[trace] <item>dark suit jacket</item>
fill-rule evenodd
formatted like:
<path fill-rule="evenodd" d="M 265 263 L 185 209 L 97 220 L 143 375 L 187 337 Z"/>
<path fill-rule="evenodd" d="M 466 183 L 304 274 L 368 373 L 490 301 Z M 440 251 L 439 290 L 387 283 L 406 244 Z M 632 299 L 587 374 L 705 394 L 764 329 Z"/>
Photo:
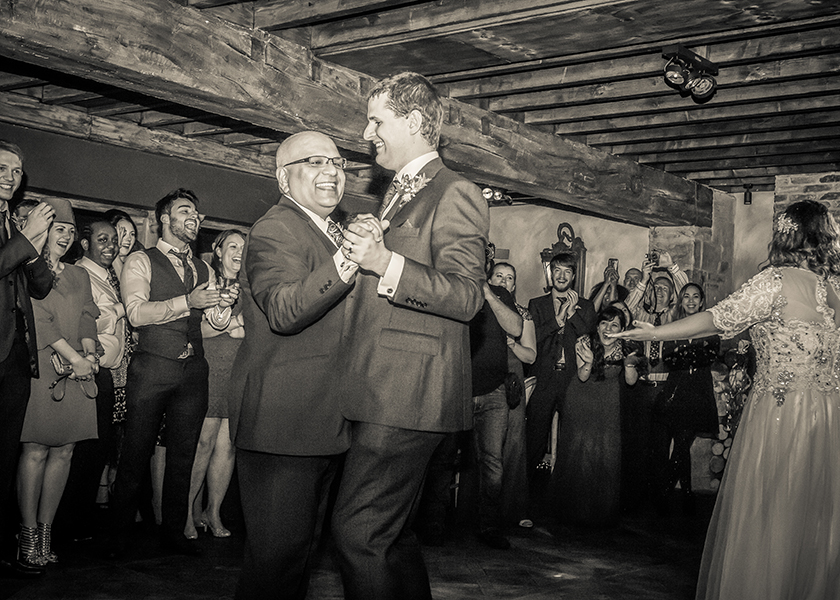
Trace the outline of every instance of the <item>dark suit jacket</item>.
<path fill-rule="evenodd" d="M 405 266 L 393 300 L 377 294 L 378 275 L 360 272 L 348 300 L 342 356 L 342 414 L 351 420 L 421 431 L 443 432 L 467 429 L 472 426 L 470 351 L 467 323 L 483 306 L 484 255 L 489 225 L 489 208 L 476 186 L 445 167 L 440 159 L 434 159 L 421 170 L 431 181 L 393 217 L 385 238 L 387 248 L 405 257 Z"/>
<path fill-rule="evenodd" d="M 298 206 L 285 197 L 256 222 L 248 236 L 243 259 L 244 277 L 239 299 L 243 304 L 245 336 L 233 366 L 230 426 L 236 446 L 251 451 L 291 455 L 324 455 L 342 453 L 349 447 L 349 426 L 341 415 L 338 403 L 336 365 L 344 315 L 344 297 L 351 286 L 341 280 L 332 259 L 336 249 L 332 242 Z"/>
<path fill-rule="evenodd" d="M 52 286 L 52 275 L 46 262 L 36 251 L 28 239 L 13 228 L 12 235 L 6 244 L 0 248 L 0 315 L 4 315 L 0 320 L 0 360 L 5 360 L 9 355 L 15 336 L 16 319 L 14 313 L 16 307 L 15 294 L 15 286 L 17 288 L 27 330 L 27 344 L 29 351 L 29 360 L 32 376 L 38 378 L 38 368 L 36 334 L 30 296 L 39 299 L 46 298 Z M 30 264 L 26 264 L 33 259 L 38 259 Z"/>
<path fill-rule="evenodd" d="M 531 373 L 537 376 L 538 386 L 540 381 L 549 382 L 554 369 L 556 341 L 556 334 L 560 329 L 555 318 L 553 298 L 550 292 L 549 294 L 531 300 L 528 307 L 534 321 L 537 341 L 537 357 Z M 561 338 L 561 342 L 565 353 L 566 367 L 562 378 L 567 385 L 572 374 L 576 374 L 576 359 L 575 346 L 577 339 L 581 336 L 589 333 L 595 326 L 596 315 L 592 302 L 582 297 L 578 300 L 578 309 L 567 321 Z"/>

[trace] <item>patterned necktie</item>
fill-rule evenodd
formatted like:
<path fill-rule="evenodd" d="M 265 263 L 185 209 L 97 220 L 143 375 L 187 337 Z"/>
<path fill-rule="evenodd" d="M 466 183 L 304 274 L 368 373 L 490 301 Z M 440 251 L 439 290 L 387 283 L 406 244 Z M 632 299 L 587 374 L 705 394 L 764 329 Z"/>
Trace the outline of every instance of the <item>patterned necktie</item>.
<path fill-rule="evenodd" d="M 328 222 L 327 233 L 332 240 L 339 249 L 341 248 L 344 240 L 343 232 L 340 226 L 331 220 Z"/>
<path fill-rule="evenodd" d="M 184 269 L 184 285 L 188 294 L 193 291 L 194 285 L 194 277 L 190 263 L 188 251 L 180 252 L 173 249 L 170 249 L 169 253 L 175 255 L 180 261 Z"/>
<path fill-rule="evenodd" d="M 383 219 L 391 202 L 400 189 L 397 179 L 394 179 L 391 184 L 387 190 L 382 203 L 378 216 L 380 220 Z"/>
<path fill-rule="evenodd" d="M 122 302 L 121 294 L 121 290 L 119 280 L 113 267 L 111 265 L 108 269 L 108 276 L 107 281 L 112 287 L 115 291 L 118 301 Z"/>
<path fill-rule="evenodd" d="M 652 341 L 650 345 L 650 362 L 651 366 L 655 366 L 659 363 L 660 349 L 661 342 L 657 341 Z M 654 326 L 661 326 L 661 313 L 655 313 L 654 320 L 653 322 Z"/>

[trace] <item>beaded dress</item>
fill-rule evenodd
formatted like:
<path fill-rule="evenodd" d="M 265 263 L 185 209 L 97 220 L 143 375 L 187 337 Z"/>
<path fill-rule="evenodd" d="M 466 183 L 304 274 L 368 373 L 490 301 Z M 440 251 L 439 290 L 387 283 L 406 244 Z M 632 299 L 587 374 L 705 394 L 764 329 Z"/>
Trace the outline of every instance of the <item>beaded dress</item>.
<path fill-rule="evenodd" d="M 816 600 L 840 599 L 840 396 L 838 392 L 837 355 L 840 350 L 840 336 L 834 321 L 834 312 L 827 304 L 826 282 L 809 270 L 788 267 L 766 269 L 747 282 L 741 289 L 710 310 L 723 338 L 729 338 L 749 328 L 758 358 L 755 381 L 736 434 L 707 535 L 697 592 L 697 599 Z"/>

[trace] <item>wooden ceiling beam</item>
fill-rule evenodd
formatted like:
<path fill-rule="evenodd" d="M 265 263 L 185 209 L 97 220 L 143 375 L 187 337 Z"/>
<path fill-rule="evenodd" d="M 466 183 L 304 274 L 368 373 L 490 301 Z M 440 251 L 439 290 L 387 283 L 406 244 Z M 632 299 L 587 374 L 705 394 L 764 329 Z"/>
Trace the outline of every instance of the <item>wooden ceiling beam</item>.
<path fill-rule="evenodd" d="M 245 30 L 196 10 L 175 5 L 167 0 L 149 0 L 140 4 L 126 0 L 17 0 L 14 4 L 0 3 L 0 55 L 124 88 L 285 133 L 309 129 L 321 130 L 349 151 L 369 152 L 371 146 L 360 138 L 365 122 L 364 90 L 373 84 L 369 76 L 313 58 L 307 49 L 258 30 Z M 695 183 L 533 129 L 506 117 L 452 100 L 446 102 L 442 154 L 451 166 L 478 180 L 614 219 L 642 225 L 711 225 L 712 191 Z M 114 35 L 114 23 L 120 23 L 119 35 Z"/>
<path fill-rule="evenodd" d="M 726 148 L 716 147 L 708 149 L 664 152 L 645 154 L 634 154 L 632 158 L 637 162 L 659 168 L 659 165 L 675 165 L 679 163 L 685 163 L 708 160 L 725 160 L 729 161 L 751 157 L 770 157 L 787 156 L 820 152 L 828 152 L 837 148 L 836 140 L 829 139 L 793 143 L 771 144 L 743 144 Z"/>
<path fill-rule="evenodd" d="M 690 124 L 695 126 L 705 123 L 714 123 L 727 120 L 748 119 L 801 112 L 835 109 L 840 105 L 840 95 L 831 95 L 797 98 L 774 101 L 772 95 L 763 102 L 747 104 L 737 104 L 719 107 L 714 112 L 693 110 L 691 99 L 685 99 L 687 103 L 685 109 L 681 111 L 656 112 L 631 116 L 618 116 L 598 119 L 567 122 L 554 125 L 555 133 L 560 136 L 569 135 L 594 134 L 603 132 Z"/>
<path fill-rule="evenodd" d="M 746 168 L 709 170 L 683 173 L 692 180 L 728 179 L 737 181 L 757 177 L 774 177 L 778 175 L 830 172 L 840 171 L 840 162 L 828 163 L 793 165 L 792 166 L 784 165 L 768 167 L 762 166 Z"/>
<path fill-rule="evenodd" d="M 619 101 L 629 98 L 633 100 L 650 97 L 679 95 L 676 91 L 665 83 L 662 71 L 665 62 L 660 59 L 656 73 L 648 77 L 626 80 L 603 81 L 598 83 L 530 93 L 519 93 L 487 99 L 483 107 L 498 113 L 526 111 L 556 107 L 562 109 L 568 106 L 583 104 L 589 105 Z M 715 78 L 719 89 L 715 101 L 726 100 L 732 89 L 760 84 L 776 83 L 826 77 L 840 73 L 840 45 L 837 53 L 722 68 Z"/>
<path fill-rule="evenodd" d="M 654 55 L 660 53 L 662 46 L 678 42 L 691 49 L 700 46 L 716 46 L 732 42 L 742 42 L 746 39 L 773 38 L 775 47 L 788 47 L 789 52 L 797 52 L 797 46 L 823 47 L 809 32 L 840 27 L 840 15 L 829 15 L 815 18 L 793 20 L 745 28 L 729 29 L 710 34 L 684 35 L 678 37 L 609 48 L 589 52 L 511 62 L 479 68 L 469 69 L 432 75 L 431 79 L 438 85 L 461 82 L 466 86 L 463 91 L 464 96 L 476 94 L 479 87 L 492 88 L 493 78 L 585 63 L 594 63 L 634 56 Z M 836 36 L 829 31 L 823 36 L 828 48 L 836 44 Z M 788 44 L 783 43 L 785 39 L 789 40 Z"/>
<path fill-rule="evenodd" d="M 705 149 L 712 149 L 780 143 L 797 143 L 835 139 L 840 138 L 840 125 L 827 124 L 823 127 L 782 129 L 763 132 L 745 133 L 734 133 L 727 135 L 716 135 L 708 132 L 707 137 L 687 137 L 679 139 L 668 139 L 602 146 L 602 149 L 612 154 L 640 156 L 645 154 L 676 153 Z M 699 135 L 704 132 L 699 127 L 695 134 Z M 834 119 L 840 123 L 840 114 Z"/>
<path fill-rule="evenodd" d="M 312 49 L 317 50 L 318 56 L 328 56 L 355 50 L 379 47 L 488 28 L 498 25 L 551 17 L 583 10 L 588 11 L 629 4 L 633 0 L 508 0 L 501 2 L 494 0 L 437 0 L 376 14 L 372 17 L 362 17 L 312 27 Z"/>
<path fill-rule="evenodd" d="M 650 47 L 646 47 L 644 53 L 629 56 L 607 57 L 602 60 L 585 55 L 565 57 L 564 63 L 556 66 L 542 64 L 532 71 L 446 83 L 440 84 L 452 98 L 471 98 L 501 96 L 573 85 L 583 85 L 591 83 L 620 81 L 656 74 L 661 76 L 666 62 L 660 55 L 663 42 Z M 725 77 L 725 70 L 742 65 L 754 64 L 758 74 L 767 69 L 759 65 L 800 57 L 807 54 L 836 52 L 840 47 L 840 23 L 832 21 L 827 29 L 786 33 L 771 38 L 745 39 L 718 45 L 708 44 L 703 48 L 692 47 L 699 51 L 708 50 L 709 59 L 719 65 L 721 71 L 720 76 Z"/>
<path fill-rule="evenodd" d="M 772 84 L 759 84 L 718 90 L 710 102 L 714 102 L 714 110 L 702 110 L 709 105 L 698 105 L 689 97 L 683 97 L 676 91 L 668 95 L 595 104 L 583 104 L 523 112 L 523 122 L 527 124 L 555 124 L 558 132 L 562 131 L 567 123 L 574 126 L 576 121 L 583 120 L 586 127 L 601 120 L 618 117 L 643 121 L 649 116 L 666 118 L 676 113 L 676 119 L 681 119 L 683 115 L 703 115 L 699 118 L 718 118 L 732 108 L 738 108 L 740 116 L 752 106 L 758 106 L 757 114 L 763 110 L 760 106 L 767 103 L 797 102 L 801 98 L 840 94 L 840 67 L 837 72 L 829 73 L 825 76 L 798 81 L 785 81 Z"/>
<path fill-rule="evenodd" d="M 37 100 L 11 93 L 0 93 L 0 122 L 21 126 L 114 146 L 192 161 L 216 167 L 222 166 L 237 171 L 271 179 L 275 177 L 275 155 L 237 149 L 215 142 L 188 138 L 165 130 L 152 130 L 126 121 L 101 118 L 63 107 L 40 104 Z M 366 191 L 370 184 L 370 172 L 364 171 L 347 178 L 346 194 L 371 202 L 376 200 Z"/>
<path fill-rule="evenodd" d="M 804 130 L 832 126 L 840 124 L 840 113 L 830 106 L 828 110 L 815 110 L 799 113 L 787 112 L 779 114 L 759 115 L 753 118 L 747 117 L 732 120 L 706 121 L 695 124 L 690 122 L 686 123 L 641 129 L 619 129 L 579 136 L 579 141 L 588 145 L 610 151 L 610 146 L 619 144 L 640 143 L 657 143 L 669 141 L 687 141 L 731 135 L 768 134 L 777 131 L 782 135 L 791 130 Z M 623 154 L 619 151 L 611 153 Z"/>
<path fill-rule="evenodd" d="M 362 13 L 378 12 L 395 8 L 413 3 L 413 0 L 321 0 L 306 2 L 298 0 L 261 0 L 253 3 L 255 16 L 254 27 L 268 31 L 272 31 L 311 24 L 316 22 L 337 19 L 344 19 Z"/>
<path fill-rule="evenodd" d="M 799 165 L 836 164 L 840 163 L 840 149 L 820 152 L 806 153 L 794 153 L 786 155 L 754 156 L 736 157 L 726 160 L 725 165 L 734 170 L 762 167 L 784 166 L 791 167 Z M 679 173 L 696 172 L 715 169 L 721 163 L 717 160 L 699 160 L 695 161 L 674 162 L 663 166 L 665 171 L 672 173 Z"/>

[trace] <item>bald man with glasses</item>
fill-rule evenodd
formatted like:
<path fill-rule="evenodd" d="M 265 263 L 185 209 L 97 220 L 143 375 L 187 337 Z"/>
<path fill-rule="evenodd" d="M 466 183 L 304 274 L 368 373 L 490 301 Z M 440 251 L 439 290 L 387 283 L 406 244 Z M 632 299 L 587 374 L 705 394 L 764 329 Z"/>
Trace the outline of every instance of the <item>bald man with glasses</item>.
<path fill-rule="evenodd" d="M 343 195 L 346 160 L 340 157 L 334 143 L 324 134 L 308 131 L 292 135 L 281 144 L 276 153 L 276 175 L 283 198 L 252 226 L 243 256 L 242 294 L 245 337 L 233 367 L 230 425 L 236 449 L 236 458 L 247 534 L 244 563 L 235 598 L 304 598 L 308 587 L 311 551 L 316 547 L 328 493 L 340 457 L 349 446 L 349 426 L 341 414 L 338 402 L 335 367 L 344 318 L 344 301 L 355 279 L 357 265 L 340 253 L 342 229 L 330 217 Z"/>

